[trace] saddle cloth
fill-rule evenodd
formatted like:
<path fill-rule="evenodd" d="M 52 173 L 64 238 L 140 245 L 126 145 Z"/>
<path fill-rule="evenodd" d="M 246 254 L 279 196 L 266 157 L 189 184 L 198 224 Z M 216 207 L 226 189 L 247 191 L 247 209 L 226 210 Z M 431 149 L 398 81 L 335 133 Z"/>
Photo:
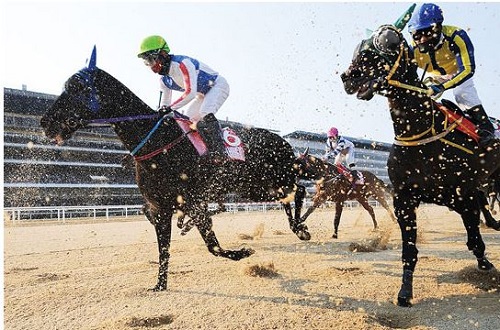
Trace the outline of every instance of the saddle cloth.
<path fill-rule="evenodd" d="M 192 129 L 192 121 L 187 117 L 175 111 L 174 112 L 174 118 L 178 125 L 192 144 L 200 156 L 205 154 L 208 150 L 207 146 L 198 131 Z M 224 146 L 229 159 L 240 161 L 245 161 L 245 153 L 243 143 L 236 133 L 230 127 L 224 127 L 221 132 L 222 137 L 224 142 Z"/>
<path fill-rule="evenodd" d="M 343 164 L 335 164 L 336 167 L 340 174 L 350 180 L 350 179 L 352 176 L 352 172 L 346 168 Z M 364 177 L 361 171 L 357 171 L 354 173 L 357 173 L 357 177 L 353 178 L 354 182 L 352 183 L 359 185 L 364 185 L 365 182 Z"/>
<path fill-rule="evenodd" d="M 241 161 L 245 161 L 245 153 L 243 143 L 237 134 L 232 129 L 228 127 L 224 127 L 222 130 L 222 135 L 226 151 L 230 159 L 235 160 Z"/>
<path fill-rule="evenodd" d="M 457 129 L 462 132 L 469 136 L 477 142 L 479 141 L 479 137 L 476 131 L 476 125 L 469 120 L 460 113 L 457 112 L 453 107 L 454 104 L 449 101 L 442 103 L 438 103 L 438 109 L 445 115 L 448 125 L 458 121 Z"/>

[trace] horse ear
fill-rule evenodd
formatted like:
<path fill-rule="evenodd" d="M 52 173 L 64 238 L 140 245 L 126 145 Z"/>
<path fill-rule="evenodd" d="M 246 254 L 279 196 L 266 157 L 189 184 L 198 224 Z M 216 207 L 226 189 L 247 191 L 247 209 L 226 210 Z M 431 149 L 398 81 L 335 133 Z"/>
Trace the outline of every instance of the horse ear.
<path fill-rule="evenodd" d="M 88 68 L 91 72 L 92 71 L 96 69 L 96 45 L 94 45 L 91 55 L 88 65 Z"/>
<path fill-rule="evenodd" d="M 394 24 L 395 27 L 401 32 L 404 28 L 410 19 L 414 10 L 416 6 L 416 3 L 415 3 L 409 7 L 398 19 Z"/>

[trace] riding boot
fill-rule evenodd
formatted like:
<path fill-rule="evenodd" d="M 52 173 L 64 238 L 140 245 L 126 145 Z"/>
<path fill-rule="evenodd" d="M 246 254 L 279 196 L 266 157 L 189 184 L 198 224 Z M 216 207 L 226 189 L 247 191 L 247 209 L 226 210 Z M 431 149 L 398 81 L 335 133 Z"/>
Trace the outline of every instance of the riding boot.
<path fill-rule="evenodd" d="M 356 163 L 351 163 L 347 166 L 349 166 L 349 171 L 351 178 L 351 182 L 352 188 L 355 188 L 356 181 L 359 179 L 357 170 L 354 169 L 356 165 L 354 164 Z"/>
<path fill-rule="evenodd" d="M 359 178 L 358 171 L 356 170 L 351 170 L 351 174 L 353 178 L 352 184 L 355 185 L 356 182 Z"/>
<path fill-rule="evenodd" d="M 494 127 L 485 111 L 482 105 L 477 105 L 465 111 L 466 113 L 477 126 L 477 132 L 479 136 L 479 145 L 483 147 L 487 146 L 491 142 L 495 139 Z"/>
<path fill-rule="evenodd" d="M 206 156 L 209 161 L 216 163 L 220 163 L 226 160 L 227 156 L 223 142 L 221 134 L 221 128 L 217 118 L 211 113 L 206 115 L 203 119 L 199 121 L 197 125 L 197 129 L 200 134 L 205 142 L 207 146 L 207 152 Z"/>

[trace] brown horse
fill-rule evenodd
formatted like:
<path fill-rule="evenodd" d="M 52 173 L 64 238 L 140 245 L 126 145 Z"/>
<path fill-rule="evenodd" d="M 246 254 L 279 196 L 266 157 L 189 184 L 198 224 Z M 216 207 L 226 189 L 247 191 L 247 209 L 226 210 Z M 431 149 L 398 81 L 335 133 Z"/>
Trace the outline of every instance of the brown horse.
<path fill-rule="evenodd" d="M 371 100 L 376 93 L 387 97 L 395 136 L 395 140 L 388 159 L 388 172 L 394 191 L 394 207 L 402 235 L 402 254 L 403 268 L 402 283 L 398 296 L 398 306 L 410 306 L 413 295 L 413 274 L 418 260 L 417 239 L 417 209 L 421 202 L 431 203 L 446 206 L 460 215 L 467 232 L 467 247 L 475 255 L 479 270 L 488 271 L 494 268 L 492 263 L 485 257 L 485 245 L 480 232 L 480 187 L 491 180 L 500 176 L 500 142 L 496 141 L 485 147 L 480 147 L 475 136 L 464 133 L 463 119 L 449 121 L 450 114 L 443 113 L 441 105 L 429 97 L 426 88 L 417 73 L 417 67 L 412 58 L 412 52 L 399 29 L 391 25 L 383 25 L 368 38 L 362 41 L 355 50 L 350 66 L 341 76 L 347 94 L 355 94 L 359 100 Z M 489 224 L 496 230 L 500 230 L 500 222 L 494 221 Z"/>
<path fill-rule="evenodd" d="M 295 166 L 299 174 L 299 178 L 309 180 L 317 180 L 316 187 L 316 193 L 313 199 L 313 205 L 307 209 L 303 216 L 298 219 L 301 223 L 305 221 L 313 211 L 327 201 L 331 201 L 335 203 L 335 215 L 333 223 L 334 230 L 332 238 L 338 238 L 338 230 L 345 200 L 357 200 L 367 211 L 370 215 L 374 226 L 374 230 L 378 228 L 378 224 L 376 220 L 375 213 L 368 200 L 370 198 L 375 199 L 388 213 L 391 219 L 396 222 L 395 217 L 388 204 L 386 197 L 390 192 L 384 182 L 368 171 L 360 171 L 364 178 L 364 183 L 360 184 L 352 185 L 348 178 L 341 174 L 336 166 L 311 155 L 308 155 L 308 148 L 304 153 L 298 156 L 295 161 Z"/>

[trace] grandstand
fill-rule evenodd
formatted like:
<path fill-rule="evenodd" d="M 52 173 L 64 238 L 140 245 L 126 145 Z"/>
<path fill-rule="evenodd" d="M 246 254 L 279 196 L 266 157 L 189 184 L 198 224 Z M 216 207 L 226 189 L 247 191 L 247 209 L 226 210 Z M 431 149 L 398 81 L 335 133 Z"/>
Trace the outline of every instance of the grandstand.
<path fill-rule="evenodd" d="M 45 138 L 39 123 L 41 117 L 58 96 L 22 90 L 4 88 L 4 206 L 12 207 L 76 205 L 125 205 L 142 204 L 142 199 L 134 181 L 134 170 L 121 168 L 121 160 L 127 152 L 111 129 L 103 127 L 76 132 L 73 139 L 68 141 L 62 146 L 56 146 Z"/>
<path fill-rule="evenodd" d="M 58 96 L 29 91 L 23 86 L 22 90 L 8 88 L 4 88 L 4 207 L 112 205 L 142 205 L 142 198 L 136 185 L 133 169 L 126 169 L 121 166 L 123 157 L 128 153 L 110 128 L 103 127 L 88 129 L 76 132 L 73 137 L 62 146 L 56 146 L 45 138 L 39 123 L 41 117 Z M 352 138 L 358 150 L 357 155 L 359 167 L 373 172 L 388 183 L 386 163 L 390 145 Z M 321 155 L 324 151 L 324 143 L 326 135 L 298 131 L 284 136 L 294 148 L 297 154 L 309 146 L 312 154 Z M 233 125 L 238 123 L 221 121 L 222 125 L 227 124 Z M 236 202 L 231 195 L 231 202 Z"/>

